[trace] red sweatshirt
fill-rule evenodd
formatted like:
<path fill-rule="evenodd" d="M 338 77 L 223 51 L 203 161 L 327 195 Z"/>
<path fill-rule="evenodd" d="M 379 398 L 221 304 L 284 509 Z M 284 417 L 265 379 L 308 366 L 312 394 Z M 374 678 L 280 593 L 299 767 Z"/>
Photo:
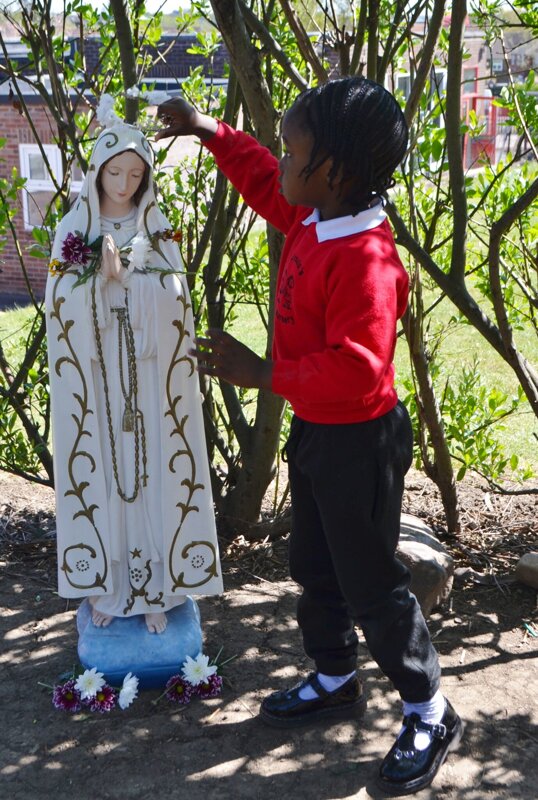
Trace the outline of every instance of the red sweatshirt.
<path fill-rule="evenodd" d="M 391 231 L 381 204 L 356 215 L 320 221 L 318 211 L 288 204 L 280 192 L 278 160 L 252 137 L 220 122 L 217 133 L 203 144 L 214 154 L 218 166 L 239 191 L 248 205 L 286 235 L 277 282 L 273 347 L 272 391 L 288 399 L 297 417 L 315 423 L 352 423 L 373 419 L 390 411 L 396 404 L 393 361 L 396 339 L 396 323 L 405 311 L 408 293 L 408 278 L 397 253 Z"/>

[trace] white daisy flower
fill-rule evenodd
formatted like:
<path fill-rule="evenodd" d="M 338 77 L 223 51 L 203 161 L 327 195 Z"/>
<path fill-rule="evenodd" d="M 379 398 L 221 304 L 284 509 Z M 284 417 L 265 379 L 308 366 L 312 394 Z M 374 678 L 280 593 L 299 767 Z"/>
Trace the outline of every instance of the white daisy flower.
<path fill-rule="evenodd" d="M 86 669 L 84 673 L 78 677 L 75 683 L 75 687 L 79 692 L 82 699 L 89 699 L 93 698 L 105 683 L 103 673 L 97 671 L 95 667 L 91 669 Z"/>
<path fill-rule="evenodd" d="M 130 243 L 130 252 L 127 253 L 128 267 L 129 272 L 133 272 L 135 268 L 143 269 L 146 264 L 149 251 L 151 247 L 151 243 L 145 234 L 137 233 Z"/>
<path fill-rule="evenodd" d="M 171 99 L 171 95 L 165 91 L 159 90 L 144 92 L 142 96 L 147 101 L 148 105 L 152 106 L 156 106 L 160 105 L 170 99 Z"/>
<path fill-rule="evenodd" d="M 100 99 L 96 109 L 96 118 L 100 125 L 105 128 L 109 128 L 119 124 L 124 124 L 114 110 L 114 100 L 113 96 L 105 92 Z"/>
<path fill-rule="evenodd" d="M 182 672 L 184 677 L 190 684 L 195 685 L 206 682 L 209 677 L 217 671 L 217 665 L 209 665 L 209 659 L 206 655 L 199 653 L 195 660 L 188 656 L 182 667 Z"/>
<path fill-rule="evenodd" d="M 119 691 L 118 704 L 122 710 L 127 708 L 134 700 L 138 694 L 138 689 L 139 679 L 130 672 L 125 676 L 120 693 Z"/>

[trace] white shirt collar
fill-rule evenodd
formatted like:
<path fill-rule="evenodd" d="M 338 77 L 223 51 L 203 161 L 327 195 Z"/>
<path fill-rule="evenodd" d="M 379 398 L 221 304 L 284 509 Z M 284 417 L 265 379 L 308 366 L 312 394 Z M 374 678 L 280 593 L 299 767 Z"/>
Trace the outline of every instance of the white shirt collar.
<path fill-rule="evenodd" d="M 303 225 L 316 224 L 316 231 L 318 242 L 323 242 L 329 240 L 336 239 L 370 230 L 381 225 L 387 216 L 384 210 L 383 203 L 380 202 L 371 208 L 358 213 L 359 214 L 335 218 L 330 220 L 320 220 L 319 209 L 314 209 L 310 215 L 303 220 Z"/>

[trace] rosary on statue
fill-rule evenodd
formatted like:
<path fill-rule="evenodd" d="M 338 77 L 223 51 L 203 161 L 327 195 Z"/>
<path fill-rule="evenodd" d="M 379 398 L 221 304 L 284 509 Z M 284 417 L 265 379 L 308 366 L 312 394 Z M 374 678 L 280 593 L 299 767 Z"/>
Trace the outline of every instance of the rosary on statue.
<path fill-rule="evenodd" d="M 122 432 L 134 433 L 135 441 L 135 479 L 133 493 L 129 496 L 120 484 L 117 464 L 115 440 L 110 404 L 108 380 L 97 315 L 96 296 L 96 275 L 92 283 L 92 313 L 97 351 L 102 377 L 114 477 L 118 494 L 126 502 L 133 502 L 138 495 L 141 477 L 143 486 L 146 487 L 148 477 L 146 472 L 147 462 L 145 429 L 143 415 L 138 408 L 137 398 L 138 392 L 134 335 L 130 321 L 127 288 L 125 292 L 125 306 L 111 307 L 118 320 L 118 361 L 121 390 L 125 405 L 122 420 Z M 125 344 L 127 367 L 127 386 L 125 382 L 123 359 L 123 348 Z M 143 473 L 140 477 L 140 444 L 142 448 Z"/>

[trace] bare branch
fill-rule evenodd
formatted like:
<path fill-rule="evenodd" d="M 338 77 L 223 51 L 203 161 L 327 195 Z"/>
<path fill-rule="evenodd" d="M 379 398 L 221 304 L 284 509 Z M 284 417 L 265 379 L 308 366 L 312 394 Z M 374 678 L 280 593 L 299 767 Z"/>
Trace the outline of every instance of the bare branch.
<path fill-rule="evenodd" d="M 416 76 L 406 103 L 405 110 L 405 117 L 409 126 L 415 116 L 423 91 L 430 74 L 436 47 L 443 20 L 446 4 L 446 0 L 435 0 L 434 7 L 428 23 L 426 39 L 422 50 L 420 54 L 420 60 L 416 72 Z"/>
<path fill-rule="evenodd" d="M 463 35 L 467 12 L 466 0 L 453 0 L 448 54 L 446 99 L 446 141 L 449 169 L 450 184 L 453 206 L 453 239 L 450 272 L 452 280 L 463 285 L 465 273 L 467 224 L 467 203 L 462 148 L 461 113 L 461 79 L 462 69 Z"/>
<path fill-rule="evenodd" d="M 323 83 L 327 81 L 329 76 L 321 61 L 316 53 L 312 43 L 298 16 L 292 6 L 289 0 L 280 0 L 280 4 L 292 31 L 296 38 L 298 47 L 306 63 L 310 65 L 319 83 Z"/>
<path fill-rule="evenodd" d="M 266 27 L 263 23 L 248 7 L 243 0 L 239 0 L 242 11 L 247 25 L 252 32 L 256 34 L 268 51 L 279 64 L 295 86 L 301 91 L 307 88 L 306 82 L 271 35 Z"/>

